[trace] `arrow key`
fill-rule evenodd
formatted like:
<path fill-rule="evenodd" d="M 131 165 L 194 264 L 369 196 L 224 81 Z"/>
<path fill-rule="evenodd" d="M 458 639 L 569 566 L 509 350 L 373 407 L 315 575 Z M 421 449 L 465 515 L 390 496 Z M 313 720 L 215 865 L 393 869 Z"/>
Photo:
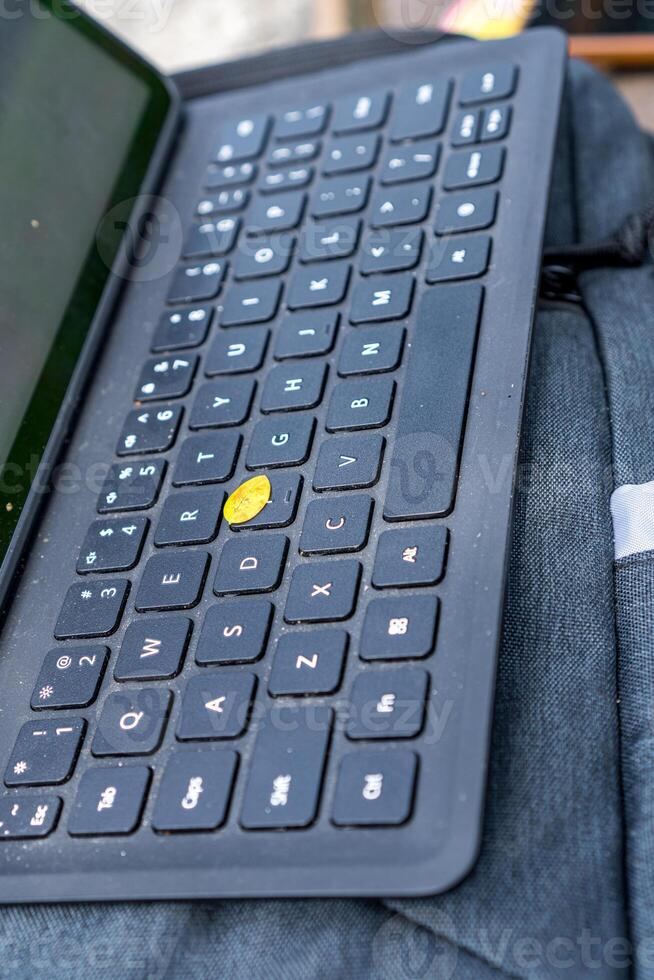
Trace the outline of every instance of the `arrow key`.
<path fill-rule="evenodd" d="M 183 698 L 181 713 L 176 733 L 179 741 L 234 738 L 242 734 L 247 727 L 255 690 L 256 678 L 253 674 L 223 669 L 205 669 L 188 680 Z"/>

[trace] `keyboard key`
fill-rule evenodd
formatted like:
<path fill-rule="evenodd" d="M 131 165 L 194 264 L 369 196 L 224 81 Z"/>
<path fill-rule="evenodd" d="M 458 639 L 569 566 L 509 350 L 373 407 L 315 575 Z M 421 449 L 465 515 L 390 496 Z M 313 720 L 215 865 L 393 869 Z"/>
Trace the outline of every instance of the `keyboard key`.
<path fill-rule="evenodd" d="M 141 517 L 135 517 L 124 520 L 101 520 L 93 522 L 88 530 L 79 554 L 76 569 L 78 573 L 123 571 L 131 569 L 138 563 L 149 524 L 148 519 Z"/>
<path fill-rule="evenodd" d="M 109 513 L 130 510 L 140 510 L 149 508 L 156 502 L 165 474 L 167 465 L 166 461 L 161 459 L 144 460 L 137 464 L 119 463 L 112 465 L 106 478 L 98 501 L 97 511 L 101 513 Z"/>
<path fill-rule="evenodd" d="M 199 346 L 203 343 L 206 338 L 213 314 L 213 308 L 208 306 L 199 306 L 164 314 L 160 319 L 154 335 L 151 349 L 154 353 Z"/>
<path fill-rule="evenodd" d="M 219 292 L 225 272 L 225 263 L 213 260 L 201 265 L 197 265 L 182 267 L 176 272 L 166 300 L 170 303 L 194 303 L 215 297 Z"/>
<path fill-rule="evenodd" d="M 372 584 L 377 588 L 433 585 L 441 579 L 443 574 L 448 537 L 447 529 L 442 526 L 399 528 L 385 531 L 379 536 L 372 579 Z"/>
<path fill-rule="evenodd" d="M 334 621 L 347 619 L 354 612 L 361 573 L 361 567 L 358 561 L 347 559 L 336 561 L 302 564 L 294 568 L 283 618 L 289 623 Z"/>
<path fill-rule="evenodd" d="M 360 219 L 341 217 L 328 222 L 310 223 L 304 228 L 301 237 L 300 260 L 304 263 L 349 257 L 355 250 L 358 242 L 361 224 Z"/>
<path fill-rule="evenodd" d="M 291 281 L 287 300 L 289 308 L 296 309 L 332 305 L 340 302 L 344 297 L 346 293 L 350 275 L 350 265 L 344 262 L 340 263 L 331 262 L 313 265 L 307 269 L 299 267 L 295 271 Z"/>
<path fill-rule="evenodd" d="M 232 530 L 237 532 L 250 529 L 268 529 L 284 527 L 292 523 L 296 516 L 303 484 L 303 478 L 296 472 L 276 472 L 269 475 L 271 487 L 270 498 L 262 510 L 255 516 L 248 521 L 238 525 L 232 525 Z"/>
<path fill-rule="evenodd" d="M 212 221 L 206 220 L 193 226 L 189 233 L 184 246 L 184 258 L 199 258 L 207 256 L 223 256 L 229 253 L 236 243 L 240 226 L 240 218 L 225 216 Z"/>
<path fill-rule="evenodd" d="M 256 176 L 257 170 L 256 165 L 250 162 L 239 164 L 222 164 L 210 163 L 205 173 L 204 186 L 210 189 L 218 189 L 227 188 L 236 185 L 245 185 L 251 183 Z"/>
<path fill-rule="evenodd" d="M 196 207 L 196 215 L 203 218 L 211 215 L 238 211 L 245 207 L 249 200 L 250 194 L 248 190 L 241 188 L 233 189 L 224 189 L 215 194 L 204 196 L 198 203 Z"/>
<path fill-rule="evenodd" d="M 350 305 L 350 320 L 353 324 L 404 318 L 410 311 L 414 287 L 414 278 L 410 273 L 388 274 L 382 278 L 360 280 L 355 284 Z"/>
<path fill-rule="evenodd" d="M 487 148 L 460 152 L 452 154 L 448 160 L 443 179 L 443 185 L 446 190 L 450 190 L 493 183 L 499 179 L 502 173 L 504 157 L 504 147 L 491 146 Z"/>
<path fill-rule="evenodd" d="M 298 226 L 303 214 L 306 202 L 306 194 L 302 191 L 293 191 L 274 196 L 269 195 L 258 197 L 254 202 L 247 216 L 246 227 L 247 235 L 257 235 L 292 229 Z"/>
<path fill-rule="evenodd" d="M 141 371 L 134 396 L 135 401 L 140 402 L 180 397 L 186 394 L 190 388 L 198 361 L 197 355 L 184 355 L 180 354 L 169 358 L 151 359 L 146 362 Z"/>
<path fill-rule="evenodd" d="M 382 164 L 380 182 L 388 185 L 426 179 L 432 177 L 437 169 L 440 152 L 440 145 L 434 141 L 430 141 L 405 147 L 389 147 Z"/>
<path fill-rule="evenodd" d="M 404 666 L 401 669 L 367 670 L 356 677 L 351 689 L 346 734 L 349 739 L 388 739 L 415 737 L 423 728 L 429 677 L 425 670 Z"/>
<path fill-rule="evenodd" d="M 480 137 L 483 142 L 488 142 L 505 138 L 508 134 L 511 118 L 511 106 L 506 105 L 485 109 L 482 116 Z"/>
<path fill-rule="evenodd" d="M 181 616 L 164 616 L 140 620 L 131 623 L 126 630 L 114 672 L 114 678 L 119 681 L 167 679 L 175 676 L 180 672 L 191 636 L 192 624 L 190 620 Z"/>
<path fill-rule="evenodd" d="M 392 380 L 384 378 L 363 378 L 339 382 L 332 391 L 325 425 L 329 432 L 379 427 L 386 424 L 390 417 L 395 391 L 395 384 Z"/>
<path fill-rule="evenodd" d="M 340 684 L 348 643 L 348 635 L 345 631 L 336 629 L 325 629 L 282 634 L 278 641 L 268 687 L 269 693 L 273 696 L 330 694 L 337 690 Z"/>
<path fill-rule="evenodd" d="M 401 271 L 414 268 L 420 259 L 423 237 L 422 229 L 408 228 L 402 229 L 383 229 L 369 233 L 363 244 L 360 270 L 363 275 Z"/>
<path fill-rule="evenodd" d="M 370 751 L 351 752 L 343 757 L 339 771 L 332 819 L 337 825 L 352 826 L 373 826 L 396 825 L 404 823 L 411 814 L 417 769 L 417 758 L 413 752 L 399 750 L 385 751 Z"/>
<path fill-rule="evenodd" d="M 234 258 L 234 275 L 236 279 L 249 279 L 281 274 L 287 269 L 293 253 L 295 241 L 294 236 L 284 235 L 277 235 L 253 240 L 247 238 L 242 241 Z"/>
<path fill-rule="evenodd" d="M 403 327 L 383 327 L 363 327 L 351 333 L 345 338 L 338 363 L 338 373 L 342 376 L 375 374 L 394 370 L 401 361 L 405 332 Z"/>
<path fill-rule="evenodd" d="M 154 452 L 164 452 L 173 445 L 183 414 L 183 407 L 179 405 L 165 405 L 150 409 L 137 408 L 128 414 L 116 450 L 117 456 L 143 454 Z"/>
<path fill-rule="evenodd" d="M 13 795 L 0 800 L 0 839 L 11 840 L 47 837 L 55 828 L 58 822 L 61 809 L 61 801 L 58 797 L 37 795 L 21 796 Z"/>
<path fill-rule="evenodd" d="M 484 274 L 488 267 L 492 239 L 486 235 L 467 235 L 462 237 L 452 237 L 437 239 L 433 243 L 425 274 L 427 282 L 433 283 L 477 277 Z"/>
<path fill-rule="evenodd" d="M 98 836 L 130 833 L 136 829 L 140 821 L 151 777 L 150 769 L 144 766 L 133 766 L 96 767 L 89 769 L 82 775 L 68 824 L 68 832 L 74 836 Z"/>
<path fill-rule="evenodd" d="M 272 591 L 276 588 L 282 577 L 288 549 L 288 539 L 282 535 L 241 535 L 225 542 L 218 563 L 218 568 L 214 584 L 214 591 L 217 595 L 233 593 L 251 593 Z"/>
<path fill-rule="evenodd" d="M 325 127 L 329 114 L 329 106 L 322 104 L 312 104 L 304 107 L 290 109 L 280 115 L 275 123 L 274 136 L 278 139 L 292 139 L 296 137 L 319 135 Z"/>
<path fill-rule="evenodd" d="M 421 222 L 425 219 L 429 211 L 432 193 L 431 183 L 416 183 L 408 186 L 398 186 L 387 189 L 381 188 L 375 192 L 371 204 L 370 223 L 371 227 L 380 227 L 393 226 Z"/>
<path fill-rule="evenodd" d="M 277 360 L 315 356 L 328 353 L 334 345 L 339 321 L 339 314 L 330 310 L 317 310 L 286 315 L 276 329 L 276 340 L 274 356 Z"/>
<path fill-rule="evenodd" d="M 70 639 L 110 635 L 116 630 L 119 624 L 130 587 L 129 581 L 118 579 L 102 579 L 76 583 L 69 588 L 56 624 L 54 634 L 56 639 Z"/>
<path fill-rule="evenodd" d="M 408 596 L 376 598 L 370 601 L 366 610 L 359 652 L 363 660 L 419 658 L 428 656 L 434 649 L 438 611 L 438 597 L 431 595 L 406 595 Z"/>
<path fill-rule="evenodd" d="M 182 443 L 173 475 L 172 482 L 174 486 L 197 485 L 226 482 L 234 473 L 242 438 L 238 432 L 230 431 L 219 431 L 190 436 Z"/>
<path fill-rule="evenodd" d="M 481 124 L 481 114 L 480 110 L 464 110 L 457 114 L 454 121 L 452 132 L 451 142 L 454 147 L 462 146 L 477 142 Z"/>
<path fill-rule="evenodd" d="M 210 377 L 217 375 L 245 373 L 257 370 L 263 362 L 269 338 L 269 331 L 263 327 L 233 328 L 228 331 L 219 331 L 207 355 L 205 363 L 205 374 Z"/>
<path fill-rule="evenodd" d="M 299 546 L 300 552 L 305 555 L 316 554 L 336 554 L 340 552 L 352 552 L 361 550 L 367 542 L 373 508 L 372 498 L 362 495 L 311 500 L 307 508 Z"/>
<path fill-rule="evenodd" d="M 384 514 L 387 521 L 441 516 L 449 512 L 453 506 L 458 472 L 458 462 L 473 364 L 483 289 L 474 283 L 431 289 L 423 295 L 414 327 L 411 350 L 403 385 L 404 393 L 400 406 Z"/>
<path fill-rule="evenodd" d="M 160 745 L 171 706 L 172 696 L 170 691 L 154 687 L 135 690 L 123 690 L 109 694 L 104 703 L 97 725 L 91 748 L 93 755 L 100 757 L 109 756 L 136 756 L 153 754 Z"/>
<path fill-rule="evenodd" d="M 222 600 L 219 604 L 210 607 L 206 615 L 196 652 L 196 662 L 202 665 L 252 662 L 257 660 L 264 654 L 274 611 L 273 607 L 269 602 L 259 599 Z"/>
<path fill-rule="evenodd" d="M 316 491 L 357 489 L 372 486 L 378 480 L 384 454 L 385 440 L 377 434 L 362 435 L 327 439 L 320 447 L 312 488 Z"/>
<path fill-rule="evenodd" d="M 306 827 L 312 823 L 316 816 L 331 731 L 332 713 L 329 709 L 318 707 L 307 709 L 299 706 L 295 707 L 272 708 L 261 722 L 249 768 L 240 822 L 245 829 Z"/>
<path fill-rule="evenodd" d="M 283 145 L 273 147 L 269 153 L 267 163 L 272 167 L 277 167 L 281 165 L 300 164 L 314 159 L 320 153 L 320 141 L 315 141 L 303 140 L 303 141 L 287 143 Z"/>
<path fill-rule="evenodd" d="M 301 364 L 280 365 L 271 369 L 267 375 L 260 406 L 262 412 L 267 413 L 279 411 L 293 411 L 310 408 L 318 404 L 322 397 L 327 375 L 327 366 L 321 362 L 307 361 Z"/>
<path fill-rule="evenodd" d="M 215 160 L 221 163 L 233 163 L 258 157 L 263 150 L 270 126 L 270 117 L 265 114 L 257 114 L 250 117 L 223 123 L 220 128 L 217 139 L 217 148 L 214 155 Z"/>
<path fill-rule="evenodd" d="M 317 184 L 314 194 L 311 207 L 311 214 L 318 218 L 342 214 L 355 213 L 361 211 L 367 203 L 371 182 L 370 176 L 360 175 L 324 178 Z"/>
<path fill-rule="evenodd" d="M 225 495 L 222 490 L 206 489 L 173 492 L 166 499 L 155 531 L 154 542 L 156 546 L 202 544 L 213 540 L 218 532 Z"/>
<path fill-rule="evenodd" d="M 182 551 L 156 555 L 150 558 L 145 567 L 137 594 L 135 604 L 136 609 L 141 612 L 171 609 L 182 609 L 194 607 L 200 599 L 209 564 L 209 555 L 203 552 Z"/>
<path fill-rule="evenodd" d="M 353 96 L 345 96 L 335 102 L 333 115 L 332 126 L 334 133 L 353 132 L 376 128 L 382 125 L 386 118 L 390 100 L 388 91 L 379 90 L 367 93 L 363 93 Z"/>
<path fill-rule="evenodd" d="M 313 168 L 309 166 L 296 166 L 286 170 L 271 171 L 262 176 L 259 186 L 260 192 L 265 194 L 294 189 L 298 189 L 307 186 L 313 178 Z"/>
<path fill-rule="evenodd" d="M 269 280 L 249 283 L 232 284 L 222 309 L 220 320 L 221 325 L 227 327 L 268 321 L 274 317 L 278 308 L 281 294 L 282 284 L 276 280 Z"/>
<path fill-rule="evenodd" d="M 189 421 L 189 428 L 196 429 L 238 425 L 248 419 L 256 385 L 254 380 L 228 377 L 201 385 L 197 392 Z"/>
<path fill-rule="evenodd" d="M 110 652 L 106 646 L 89 646 L 59 647 L 49 651 L 46 656 L 35 686 L 31 700 L 31 707 L 35 710 L 86 707 L 96 699 Z"/>
<path fill-rule="evenodd" d="M 4 779 L 7 786 L 60 784 L 70 779 L 82 744 L 87 722 L 81 718 L 61 717 L 55 720 L 46 719 L 28 722 L 21 727 L 7 766 Z"/>
<path fill-rule="evenodd" d="M 246 458 L 246 465 L 248 469 L 280 467 L 298 465 L 308 459 L 315 428 L 315 419 L 309 415 L 279 419 L 263 419 L 257 423 L 252 434 Z"/>
<path fill-rule="evenodd" d="M 514 93 L 517 76 L 517 68 L 512 63 L 492 63 L 480 69 L 475 69 L 464 76 L 461 83 L 459 94 L 459 101 L 461 105 L 466 105 L 506 98 Z"/>
<path fill-rule="evenodd" d="M 190 750 L 173 752 L 169 758 L 159 787 L 151 824 L 155 830 L 168 832 L 214 830 L 223 824 L 226 818 L 238 761 L 238 755 L 232 751 Z"/>
<path fill-rule="evenodd" d="M 486 228 L 493 224 L 496 212 L 498 196 L 496 191 L 484 188 L 479 190 L 472 190 L 449 195 L 441 199 L 437 211 L 435 225 L 435 231 L 437 235 L 444 235 L 464 231 L 469 231 Z"/>
<path fill-rule="evenodd" d="M 440 134 L 445 125 L 451 90 L 451 83 L 445 79 L 432 80 L 417 83 L 412 82 L 402 86 L 396 98 L 390 124 L 390 139 L 397 142 Z"/>
<path fill-rule="evenodd" d="M 323 165 L 323 173 L 330 175 L 368 169 L 374 165 L 379 151 L 379 137 L 375 134 L 365 134 L 358 136 L 349 136 L 332 139 L 326 147 Z"/>
<path fill-rule="evenodd" d="M 209 740 L 239 737 L 247 727 L 253 702 L 256 680 L 255 675 L 239 671 L 205 669 L 188 680 L 183 697 L 182 707 L 176 733 L 177 740 Z"/>

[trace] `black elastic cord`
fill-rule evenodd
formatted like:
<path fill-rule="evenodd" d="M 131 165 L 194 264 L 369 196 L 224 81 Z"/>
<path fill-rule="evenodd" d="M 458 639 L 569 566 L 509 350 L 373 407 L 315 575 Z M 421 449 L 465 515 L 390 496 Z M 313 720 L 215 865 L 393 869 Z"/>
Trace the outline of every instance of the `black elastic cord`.
<path fill-rule="evenodd" d="M 629 216 L 612 236 L 597 243 L 547 248 L 544 253 L 544 265 L 564 268 L 575 274 L 587 269 L 605 266 L 615 266 L 634 267 L 643 264 L 649 252 L 650 239 L 654 236 L 654 200 L 643 211 Z"/>

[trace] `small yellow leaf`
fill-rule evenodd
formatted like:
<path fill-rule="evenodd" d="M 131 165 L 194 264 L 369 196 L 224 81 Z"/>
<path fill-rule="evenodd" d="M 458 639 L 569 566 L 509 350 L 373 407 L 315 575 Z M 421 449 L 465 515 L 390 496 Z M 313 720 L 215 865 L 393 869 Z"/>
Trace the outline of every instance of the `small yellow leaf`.
<path fill-rule="evenodd" d="M 230 495 L 225 503 L 223 510 L 224 517 L 230 525 L 245 523 L 258 515 L 269 501 L 271 494 L 271 483 L 266 475 L 258 475 L 244 482 Z"/>

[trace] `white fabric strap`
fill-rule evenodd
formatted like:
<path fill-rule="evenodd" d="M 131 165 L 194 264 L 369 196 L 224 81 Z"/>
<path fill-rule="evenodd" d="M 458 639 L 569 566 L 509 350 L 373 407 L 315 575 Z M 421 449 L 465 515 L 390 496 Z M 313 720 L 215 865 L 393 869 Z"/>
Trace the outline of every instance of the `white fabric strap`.
<path fill-rule="evenodd" d="M 616 559 L 654 550 L 654 480 L 643 484 L 635 485 L 626 485 L 619 487 L 612 493 L 611 504 L 614 538 L 614 553 Z"/>

